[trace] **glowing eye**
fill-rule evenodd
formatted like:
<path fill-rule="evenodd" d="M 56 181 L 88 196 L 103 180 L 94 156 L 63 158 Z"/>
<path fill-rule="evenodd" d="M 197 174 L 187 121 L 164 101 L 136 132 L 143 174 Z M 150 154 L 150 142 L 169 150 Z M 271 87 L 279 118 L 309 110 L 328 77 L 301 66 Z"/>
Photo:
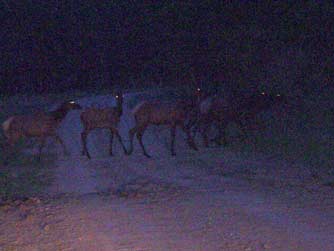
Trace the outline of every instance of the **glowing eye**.
<path fill-rule="evenodd" d="M 117 95 L 114 97 L 117 99 L 120 97 Z"/>
<path fill-rule="evenodd" d="M 279 97 L 282 95 L 278 94 L 275 96 Z"/>
<path fill-rule="evenodd" d="M 199 88 L 197 88 L 197 91 L 201 91 L 201 89 Z"/>
<path fill-rule="evenodd" d="M 265 95 L 265 92 L 260 93 L 263 95 Z"/>
<path fill-rule="evenodd" d="M 71 104 L 75 104 L 75 102 L 73 101 L 68 102 Z"/>

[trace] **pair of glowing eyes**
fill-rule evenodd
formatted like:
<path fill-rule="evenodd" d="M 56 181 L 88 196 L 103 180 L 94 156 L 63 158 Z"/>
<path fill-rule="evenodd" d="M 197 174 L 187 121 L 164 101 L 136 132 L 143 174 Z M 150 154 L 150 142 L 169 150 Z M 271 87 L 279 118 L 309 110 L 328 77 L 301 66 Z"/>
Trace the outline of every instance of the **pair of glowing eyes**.
<path fill-rule="evenodd" d="M 277 93 L 276 97 L 280 97 L 282 95 L 278 94 Z M 197 91 L 199 92 L 202 90 L 199 88 L 197 88 Z M 266 93 L 264 92 L 260 93 L 263 95 L 266 95 Z M 118 96 L 115 97 L 118 98 Z"/>
<path fill-rule="evenodd" d="M 72 104 L 76 104 L 75 101 L 71 101 L 68 103 Z M 118 99 L 119 97 L 120 96 L 116 95 L 115 98 Z"/>
<path fill-rule="evenodd" d="M 277 93 L 276 97 L 280 97 L 282 95 L 278 94 Z M 266 95 L 266 93 L 264 92 L 260 93 L 263 95 Z"/>

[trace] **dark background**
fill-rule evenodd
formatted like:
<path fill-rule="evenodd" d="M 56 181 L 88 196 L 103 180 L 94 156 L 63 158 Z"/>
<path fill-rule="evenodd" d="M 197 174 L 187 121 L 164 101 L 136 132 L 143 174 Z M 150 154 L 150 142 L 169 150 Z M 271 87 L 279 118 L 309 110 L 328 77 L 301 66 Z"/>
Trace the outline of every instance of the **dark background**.
<path fill-rule="evenodd" d="M 24 1 L 0 0 L 0 90 L 2 95 L 11 95 L 19 93 L 51 93 L 77 89 L 83 90 L 112 88 L 116 86 L 135 87 L 151 85 L 184 85 L 193 82 L 190 72 L 194 73 L 197 83 L 211 87 L 225 87 L 236 90 L 263 87 L 304 94 L 322 91 L 329 87 L 333 78 L 333 20 L 334 12 L 333 1 L 146 1 L 50 1 L 38 0 Z"/>

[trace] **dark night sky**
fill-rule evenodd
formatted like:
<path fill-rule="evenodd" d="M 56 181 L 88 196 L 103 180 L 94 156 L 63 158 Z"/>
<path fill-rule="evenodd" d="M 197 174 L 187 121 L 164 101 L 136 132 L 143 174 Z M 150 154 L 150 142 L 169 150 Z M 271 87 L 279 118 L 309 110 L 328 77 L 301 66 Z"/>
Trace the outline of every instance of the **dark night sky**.
<path fill-rule="evenodd" d="M 333 24 L 334 9 L 332 1 L 301 3 L 293 1 L 233 1 L 226 3 L 219 1 L 54 1 L 23 1 L 1 0 L 0 5 L 0 47 L 0 80 L 2 93 L 13 94 L 20 92 L 53 92 L 74 89 L 105 88 L 116 85 L 128 85 L 133 82 L 139 85 L 151 82 L 156 83 L 161 80 L 165 85 L 191 83 L 190 68 L 195 74 L 198 82 L 207 85 L 223 84 L 236 88 L 259 85 L 265 81 L 286 88 L 292 83 L 310 89 L 314 80 L 323 83 L 332 79 L 330 71 L 333 67 L 333 33 L 330 28 Z"/>

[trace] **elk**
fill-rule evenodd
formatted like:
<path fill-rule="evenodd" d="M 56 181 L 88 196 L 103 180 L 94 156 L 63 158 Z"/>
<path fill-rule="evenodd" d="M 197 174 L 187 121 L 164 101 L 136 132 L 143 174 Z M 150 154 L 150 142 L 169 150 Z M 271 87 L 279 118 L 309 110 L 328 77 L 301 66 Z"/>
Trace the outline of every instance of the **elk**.
<path fill-rule="evenodd" d="M 213 123 L 217 126 L 218 131 L 218 135 L 213 140 L 217 145 L 221 145 L 223 140 L 226 145 L 226 138 L 225 131 L 228 124 L 233 122 L 237 124 L 240 128 L 244 136 L 246 135 L 246 126 L 251 120 L 255 118 L 257 114 L 263 111 L 268 109 L 275 104 L 284 102 L 284 98 L 280 94 L 274 95 L 270 95 L 264 92 L 260 92 L 262 93 L 257 93 L 249 97 L 244 97 L 238 102 L 228 101 L 219 97 L 212 98 L 210 106 L 206 111 L 201 113 L 200 116 L 199 123 L 195 129 L 195 134 L 198 127 L 202 135 L 203 139 L 204 146 L 208 147 L 208 139 L 207 132 L 210 127 Z"/>
<path fill-rule="evenodd" d="M 133 109 L 132 113 L 135 119 L 135 126 L 129 130 L 130 147 L 129 154 L 131 154 L 133 150 L 133 140 L 135 133 L 144 154 L 148 158 L 152 157 L 146 151 L 142 141 L 143 134 L 149 125 L 167 125 L 170 127 L 171 137 L 171 155 L 176 156 L 174 144 L 175 144 L 176 126 L 180 127 L 187 135 L 187 142 L 191 149 L 198 151 L 198 149 L 190 133 L 190 128 L 198 111 L 197 111 L 201 90 L 197 87 L 195 99 L 194 97 L 187 100 L 180 100 L 176 102 L 149 101 L 145 101 L 139 104 Z M 190 118 L 190 122 L 187 126 L 186 124 Z"/>
<path fill-rule="evenodd" d="M 39 149 L 39 159 L 40 159 L 43 147 L 44 147 L 46 139 L 49 137 L 54 137 L 62 146 L 66 156 L 68 152 L 62 140 L 57 133 L 57 129 L 70 110 L 77 110 L 82 109 L 80 105 L 73 101 L 68 101 L 63 103 L 56 109 L 50 112 L 41 112 L 30 115 L 18 115 L 9 117 L 2 125 L 3 131 L 9 145 L 12 147 L 17 143 L 19 139 L 24 138 L 39 138 L 41 142 Z"/>
<path fill-rule="evenodd" d="M 120 91 L 115 97 L 117 101 L 116 107 L 98 109 L 93 107 L 88 109 L 81 113 L 80 118 L 83 125 L 83 130 L 81 134 L 82 144 L 82 155 L 86 155 L 90 160 L 91 157 L 88 151 L 87 146 L 87 137 L 89 133 L 93 130 L 98 129 L 109 129 L 111 134 L 110 135 L 110 144 L 109 151 L 110 155 L 113 155 L 112 146 L 114 135 L 115 134 L 123 148 L 125 154 L 127 154 L 127 151 L 124 145 L 121 137 L 117 128 L 121 118 L 123 111 L 123 95 Z"/>

